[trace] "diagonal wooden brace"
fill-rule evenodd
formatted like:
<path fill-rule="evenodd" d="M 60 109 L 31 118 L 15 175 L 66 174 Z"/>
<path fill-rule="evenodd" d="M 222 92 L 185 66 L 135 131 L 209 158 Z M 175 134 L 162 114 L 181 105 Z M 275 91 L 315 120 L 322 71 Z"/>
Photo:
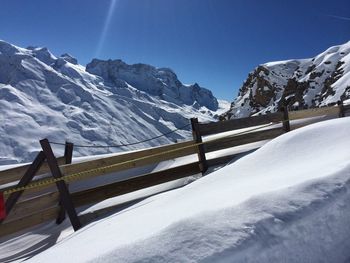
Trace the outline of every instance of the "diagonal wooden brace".
<path fill-rule="evenodd" d="M 60 194 L 60 199 L 70 219 L 72 226 L 75 231 L 82 227 L 78 217 L 68 189 L 64 181 L 59 181 L 55 182 Z M 40 141 L 41 146 L 46 156 L 49 167 L 54 178 L 61 178 L 62 174 L 60 170 L 56 159 L 53 153 L 52 149 L 48 140 L 44 139 Z"/>
<path fill-rule="evenodd" d="M 23 187 L 29 184 L 32 180 L 37 172 L 38 172 L 46 157 L 43 151 L 40 151 L 37 156 L 33 162 L 28 168 L 27 170 L 19 182 L 18 181 L 17 187 Z M 7 216 L 8 215 L 20 197 L 22 195 L 23 191 L 19 191 L 14 193 L 10 194 L 6 201 L 5 206 Z M 0 220 L 1 223 L 4 220 Z"/>

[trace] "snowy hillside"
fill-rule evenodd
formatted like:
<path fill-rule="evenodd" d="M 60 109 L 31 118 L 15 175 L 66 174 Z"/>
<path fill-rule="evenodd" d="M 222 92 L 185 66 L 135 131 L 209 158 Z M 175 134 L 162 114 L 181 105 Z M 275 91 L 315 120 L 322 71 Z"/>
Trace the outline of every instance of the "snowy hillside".
<path fill-rule="evenodd" d="M 213 120 L 219 107 L 218 102 L 209 90 L 202 88 L 197 84 L 191 85 L 185 85 L 180 82 L 174 72 L 169 69 L 154 67 L 142 64 L 128 65 L 120 60 L 104 61 L 94 59 L 86 68 L 78 64 L 77 60 L 68 54 L 57 57 L 50 53 L 48 49 L 31 47 L 24 49 L 0 40 L 0 164 L 14 163 L 32 160 L 39 149 L 38 140 L 46 137 L 53 141 L 63 142 L 67 140 L 79 144 L 111 145 L 132 143 L 154 137 L 178 128 L 179 131 L 135 147 L 140 147 L 156 145 L 190 137 L 189 127 L 181 128 L 189 123 L 188 118 L 197 117 L 203 120 Z M 111 151 L 125 150 L 125 148 L 94 149 L 76 148 L 75 155 L 104 153 Z M 62 146 L 56 149 L 62 151 Z"/>
<path fill-rule="evenodd" d="M 271 141 L 255 152 L 182 188 L 151 197 L 125 210 L 90 225 L 69 236 L 51 248 L 30 259 L 29 262 L 194 262 L 318 262 L 348 262 L 350 258 L 349 226 L 350 206 L 350 197 L 349 193 L 350 181 L 350 141 L 346 139 L 350 128 L 349 118 L 342 118 L 318 123 L 287 133 Z M 21 240 L 17 239 L 3 244 L 4 248 L 13 249 L 15 243 Z"/>
<path fill-rule="evenodd" d="M 350 99 L 350 41 L 342 45 L 332 47 L 313 58 L 307 59 L 299 59 L 267 63 L 259 66 L 255 70 L 249 74 L 247 79 L 239 91 L 238 97 L 233 101 L 230 111 L 225 115 L 229 118 L 246 117 L 256 113 L 275 112 L 282 106 L 282 102 L 286 101 L 288 106 L 292 107 L 301 108 L 319 107 L 334 104 L 341 100 Z"/>

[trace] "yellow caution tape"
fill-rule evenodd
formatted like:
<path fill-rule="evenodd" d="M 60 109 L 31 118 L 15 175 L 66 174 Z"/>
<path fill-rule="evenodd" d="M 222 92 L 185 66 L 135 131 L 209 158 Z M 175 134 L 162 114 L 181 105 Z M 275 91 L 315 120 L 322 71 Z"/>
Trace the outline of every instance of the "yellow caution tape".
<path fill-rule="evenodd" d="M 64 181 L 68 183 L 74 179 L 86 176 L 89 174 L 101 171 L 107 169 L 116 167 L 133 162 L 155 157 L 174 152 L 193 147 L 202 145 L 208 142 L 209 141 L 202 142 L 193 144 L 179 148 L 151 155 L 146 156 L 123 162 L 101 167 L 72 174 L 70 175 L 65 175 L 59 178 L 52 178 L 41 180 L 35 181 L 25 186 L 8 189 L 2 192 L 5 195 L 9 195 L 13 193 L 31 189 L 40 188 L 45 186 L 52 185 L 60 181 Z M 255 128 L 241 132 L 226 137 L 230 138 L 231 137 L 236 137 L 254 131 L 274 125 L 287 121 L 285 120 L 283 121 L 269 124 Z M 222 137 L 216 139 L 210 140 L 210 142 L 216 141 L 222 139 Z"/>

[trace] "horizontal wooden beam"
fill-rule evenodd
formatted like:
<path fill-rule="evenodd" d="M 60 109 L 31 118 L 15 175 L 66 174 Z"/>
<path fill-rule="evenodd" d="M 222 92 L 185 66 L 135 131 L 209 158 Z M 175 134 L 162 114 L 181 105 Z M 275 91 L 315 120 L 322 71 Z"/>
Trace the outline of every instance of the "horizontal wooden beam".
<path fill-rule="evenodd" d="M 291 130 L 293 130 L 307 126 L 312 124 L 321 122 L 322 121 L 330 119 L 328 115 L 327 118 L 322 118 L 322 115 L 320 118 L 310 119 L 306 121 L 300 122 L 295 123 L 291 124 Z M 335 115 L 334 118 L 337 118 Z M 323 119 L 320 119 L 321 118 Z"/>
<path fill-rule="evenodd" d="M 208 162 L 208 166 L 211 167 L 219 165 L 227 164 L 229 162 L 236 156 L 234 155 L 229 155 L 231 156 L 226 156 L 220 157 L 213 159 L 209 159 Z"/>
<path fill-rule="evenodd" d="M 211 152 L 246 144 L 274 138 L 278 136 L 283 134 L 284 132 L 283 128 L 276 128 L 272 129 L 264 130 L 258 132 L 254 132 L 236 136 L 228 137 L 226 137 L 216 140 L 205 142 L 205 148 L 206 152 Z"/>
<path fill-rule="evenodd" d="M 4 222 L 12 221 L 17 219 L 34 213 L 34 212 L 38 212 L 57 205 L 59 201 L 59 195 L 57 191 L 53 192 L 42 195 L 20 202 L 16 203 L 16 204 L 9 215 L 6 218 Z"/>
<path fill-rule="evenodd" d="M 30 165 L 30 164 L 26 165 L 25 165 L 5 170 L 1 171 L 0 172 L 0 185 L 15 182 L 20 180 L 24 174 L 28 169 Z M 44 162 L 39 170 L 35 176 L 51 172 L 50 171 L 47 162 Z M 59 165 L 61 165 L 65 164 L 65 159 L 64 157 L 60 157 L 56 160 L 58 160 Z"/>
<path fill-rule="evenodd" d="M 115 213 L 121 210 L 128 208 L 128 207 L 137 203 L 153 195 L 149 196 L 143 197 L 128 201 L 117 204 L 114 204 L 110 206 L 104 207 L 103 208 L 79 215 L 80 220 L 84 226 L 96 220 L 97 219 L 107 215 L 111 213 Z"/>
<path fill-rule="evenodd" d="M 59 195 L 56 189 L 56 191 L 40 195 L 17 203 L 13 209 L 10 214 L 6 219 L 5 222 L 12 221 L 24 216 L 30 215 L 35 211 L 39 211 L 44 210 L 51 207 L 56 206 L 59 200 Z M 190 170 L 186 170 L 184 177 L 186 177 L 188 172 L 191 174 L 199 173 L 199 169 L 193 162 L 193 164 L 172 168 L 169 170 L 164 170 L 150 175 L 157 176 L 162 176 L 163 173 L 166 180 L 172 180 L 172 176 L 177 173 L 183 173 L 184 170 L 189 168 Z M 231 155 L 217 158 L 208 160 L 209 166 L 213 166 L 223 164 L 228 162 L 234 158 L 242 153 Z M 79 195 L 79 191 L 73 195 L 75 196 Z M 178 176 L 182 178 L 182 174 Z M 115 182 L 117 183 L 112 184 L 119 184 L 119 182 Z M 147 175 L 141 175 L 144 176 L 149 176 Z M 105 186 L 101 187 L 104 188 Z"/>
<path fill-rule="evenodd" d="M 110 173 L 117 172 L 143 166 L 184 156 L 197 153 L 198 151 L 198 147 L 194 145 L 194 141 L 183 142 L 149 149 L 120 155 L 104 158 L 94 160 L 80 163 L 59 166 L 63 175 L 70 175 L 86 171 L 90 171 L 81 177 L 75 177 L 71 178 L 70 182 L 73 182 L 90 178 L 92 177 L 105 175 Z M 52 188 L 52 185 L 43 185 L 32 189 L 26 190 L 25 193 L 30 194 L 37 192 L 41 192 L 47 188 Z M 32 182 L 43 182 L 46 178 L 34 180 Z M 12 187 L 5 187 L 0 189 L 4 191 L 14 188 Z M 114 165 L 111 167 L 106 167 L 106 166 Z M 152 156 L 156 154 L 158 156 Z"/>
<path fill-rule="evenodd" d="M 88 204 L 94 203 L 105 200 L 105 199 L 125 194 L 150 187 L 186 177 L 200 173 L 199 167 L 199 163 L 195 162 L 181 166 L 161 171 L 143 175 L 122 181 L 117 182 L 78 192 L 72 193 L 73 204 L 77 207 Z"/>
<path fill-rule="evenodd" d="M 35 197 L 41 195 L 47 194 L 53 192 L 57 190 L 57 188 L 55 184 L 51 184 L 53 185 L 41 185 L 31 189 L 28 189 L 24 190 L 24 191 L 19 199 L 19 201 L 23 201 L 34 198 Z M 6 191 L 14 188 L 16 186 L 10 186 L 12 187 L 7 187 L 1 188 L 0 192 L 1 191 Z M 41 182 L 45 179 L 37 179 L 31 182 Z M 7 193 L 6 195 L 5 193 L 5 199 L 9 198 L 8 197 Z"/>
<path fill-rule="evenodd" d="M 0 236 L 3 236 L 11 234 L 25 229 L 28 228 L 38 225 L 47 221 L 56 219 L 60 209 L 59 205 L 55 207 L 52 207 L 47 209 L 43 211 L 38 212 L 6 223 L 6 222 L 0 224 Z"/>
<path fill-rule="evenodd" d="M 75 181 L 116 172 L 160 162 L 197 153 L 198 147 L 194 145 L 194 141 L 184 142 L 155 148 L 151 148 L 146 150 L 105 158 L 82 163 L 62 166 L 61 169 L 64 175 L 69 175 L 81 172 L 90 171 L 83 176 L 75 178 L 71 181 Z"/>
<path fill-rule="evenodd" d="M 219 165 L 227 164 L 234 159 L 238 157 L 244 156 L 244 155 L 252 152 L 261 147 L 256 147 L 258 148 L 248 150 L 233 154 L 229 155 L 227 155 L 211 159 L 208 160 L 208 166 L 211 167 Z"/>
<path fill-rule="evenodd" d="M 74 193 L 71 196 L 76 207 L 105 200 L 105 199 L 124 194 L 160 184 L 183 178 L 200 173 L 198 162 L 193 163 L 173 168 L 136 177 L 122 181 Z M 42 223 L 56 218 L 60 210 L 58 203 L 59 197 L 57 192 L 53 192 L 20 202 L 14 208 L 11 215 L 0 225 L 0 236 L 7 235 Z M 126 204 L 120 204 L 121 207 Z M 88 218 L 83 219 L 88 221 Z"/>
<path fill-rule="evenodd" d="M 343 105 L 343 107 L 345 111 L 349 111 L 350 109 L 350 105 Z"/>
<path fill-rule="evenodd" d="M 325 115 L 334 115 L 338 116 L 339 112 L 339 107 L 337 106 L 332 106 L 334 107 L 329 107 L 315 108 L 303 110 L 293 111 L 289 111 L 289 119 L 292 120 L 308 118 L 320 116 Z"/>
<path fill-rule="evenodd" d="M 263 115 L 249 117 L 216 122 L 206 123 L 199 123 L 198 127 L 201 135 L 203 136 L 220 133 L 229 131 L 239 129 L 256 126 L 267 124 L 273 122 L 278 122 L 283 120 L 283 111 L 274 113 Z"/>

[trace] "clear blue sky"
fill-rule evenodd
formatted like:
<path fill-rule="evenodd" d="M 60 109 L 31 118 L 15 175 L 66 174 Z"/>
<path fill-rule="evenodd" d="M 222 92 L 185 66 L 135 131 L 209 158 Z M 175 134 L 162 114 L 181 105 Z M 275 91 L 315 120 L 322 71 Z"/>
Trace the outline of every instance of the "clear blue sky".
<path fill-rule="evenodd" d="M 217 97 L 230 100 L 235 97 L 239 88 L 249 72 L 259 64 L 270 61 L 313 56 L 330 46 L 344 43 L 350 40 L 350 0 L 284 0 L 124 0 L 2 0 L 0 11 L 0 39 L 25 47 L 31 45 L 48 47 L 56 56 L 67 52 L 78 58 L 80 64 L 87 64 L 94 57 L 105 59 L 122 59 L 129 63 L 147 63 L 159 67 L 170 67 L 175 71 L 182 82 L 187 83 L 195 82 L 212 90 Z"/>

